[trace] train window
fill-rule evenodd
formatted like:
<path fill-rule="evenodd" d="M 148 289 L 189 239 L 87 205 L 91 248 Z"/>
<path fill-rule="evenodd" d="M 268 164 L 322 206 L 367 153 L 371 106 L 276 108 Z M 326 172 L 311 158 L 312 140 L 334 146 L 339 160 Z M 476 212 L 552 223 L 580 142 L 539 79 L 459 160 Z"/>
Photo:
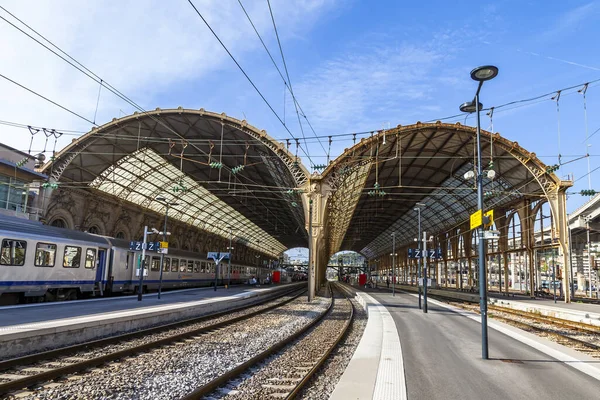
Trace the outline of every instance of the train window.
<path fill-rule="evenodd" d="M 92 269 L 95 267 L 95 263 L 96 251 L 97 250 L 88 248 L 86 251 L 85 268 Z"/>
<path fill-rule="evenodd" d="M 170 270 L 170 258 L 166 257 L 164 258 L 163 267 L 163 272 L 169 272 Z"/>
<path fill-rule="evenodd" d="M 187 263 L 186 260 L 182 259 L 181 261 L 180 259 L 180 265 L 179 272 L 184 272 L 186 271 L 186 267 Z"/>
<path fill-rule="evenodd" d="M 194 261 L 194 271 L 195 273 L 199 273 L 200 271 L 200 261 Z"/>
<path fill-rule="evenodd" d="M 63 263 L 63 267 L 68 268 L 79 268 L 80 266 L 82 251 L 81 247 L 69 246 L 65 246 Z"/>
<path fill-rule="evenodd" d="M 24 265 L 27 243 L 26 241 L 11 239 L 3 239 L 2 241 L 0 261 L 0 265 L 8 265 L 19 266 Z"/>
<path fill-rule="evenodd" d="M 146 271 L 150 268 L 150 266 L 151 256 L 147 255 L 145 257 L 145 262 L 144 267 Z"/>
<path fill-rule="evenodd" d="M 187 272 L 190 273 L 192 273 L 194 269 L 194 264 L 193 260 L 188 260 L 187 268 Z"/>
<path fill-rule="evenodd" d="M 55 263 L 55 259 L 56 251 L 57 246 L 55 244 L 43 243 L 37 243 L 36 248 L 35 256 L 34 265 L 38 267 L 53 267 Z"/>
<path fill-rule="evenodd" d="M 203 273 L 207 272 L 206 269 L 206 262 L 202 261 L 201 264 L 201 273 Z"/>
<path fill-rule="evenodd" d="M 179 260 L 174 258 L 172 259 L 171 268 L 171 272 L 178 272 L 179 266 Z"/>
<path fill-rule="evenodd" d="M 152 271 L 160 271 L 160 257 L 154 256 L 152 258 L 150 269 Z"/>

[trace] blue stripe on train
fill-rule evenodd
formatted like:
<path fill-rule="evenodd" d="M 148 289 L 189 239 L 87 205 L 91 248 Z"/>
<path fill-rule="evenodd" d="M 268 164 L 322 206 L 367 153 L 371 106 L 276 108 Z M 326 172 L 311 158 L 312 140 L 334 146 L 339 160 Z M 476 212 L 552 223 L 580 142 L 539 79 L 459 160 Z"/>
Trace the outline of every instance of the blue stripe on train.
<path fill-rule="evenodd" d="M 0 286 L 17 286 L 50 285 L 64 285 L 73 284 L 77 285 L 88 284 L 94 284 L 95 280 L 64 280 L 62 281 L 0 281 Z M 215 279 L 163 279 L 162 283 L 170 283 L 177 282 L 181 283 L 196 282 L 213 282 Z M 140 281 L 136 280 L 113 281 L 114 284 L 136 284 Z M 153 280 L 144 279 L 143 283 L 159 283 L 159 279 Z"/>

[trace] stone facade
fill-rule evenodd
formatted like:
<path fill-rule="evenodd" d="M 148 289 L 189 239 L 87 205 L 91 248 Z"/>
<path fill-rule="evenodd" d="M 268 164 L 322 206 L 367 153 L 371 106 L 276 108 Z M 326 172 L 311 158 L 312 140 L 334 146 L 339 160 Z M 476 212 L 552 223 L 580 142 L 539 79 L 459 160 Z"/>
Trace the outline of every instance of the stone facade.
<path fill-rule="evenodd" d="M 149 210 L 145 210 L 131 203 L 92 190 L 61 187 L 48 194 L 47 198 L 43 222 L 50 225 L 83 231 L 128 240 L 142 240 L 144 227 L 155 228 L 162 231 L 165 216 Z M 171 234 L 168 239 L 171 247 L 201 253 L 205 253 L 209 251 L 226 251 L 229 244 L 229 238 L 224 238 L 169 218 L 168 223 L 168 230 Z M 255 264 L 258 253 L 239 243 L 235 243 L 234 237 L 234 248 L 232 261 L 250 264 Z M 159 240 L 159 237 L 149 236 L 149 240 Z"/>

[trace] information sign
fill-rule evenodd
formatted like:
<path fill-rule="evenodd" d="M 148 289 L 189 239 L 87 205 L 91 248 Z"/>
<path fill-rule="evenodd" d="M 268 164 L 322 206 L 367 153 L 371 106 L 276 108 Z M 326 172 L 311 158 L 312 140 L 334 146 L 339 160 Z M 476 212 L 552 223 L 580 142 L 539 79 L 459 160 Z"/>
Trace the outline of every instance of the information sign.
<path fill-rule="evenodd" d="M 149 251 L 158 251 L 160 248 L 160 243 L 162 242 L 148 242 L 144 244 L 143 242 L 139 241 L 130 241 L 129 249 L 131 250 L 138 251 L 142 251 L 144 248 Z"/>
<path fill-rule="evenodd" d="M 229 253 L 227 252 L 208 252 L 207 257 L 207 258 L 211 258 L 217 263 L 218 263 L 224 259 L 228 259 L 229 257 Z"/>
<path fill-rule="evenodd" d="M 470 229 L 474 229 L 477 228 L 482 225 L 482 210 L 479 210 L 474 213 L 470 215 Z"/>
<path fill-rule="evenodd" d="M 433 249 L 428 249 L 425 254 L 424 250 L 419 249 L 415 249 L 409 248 L 408 251 L 408 258 L 424 258 L 441 259 L 442 255 L 441 248 Z"/>

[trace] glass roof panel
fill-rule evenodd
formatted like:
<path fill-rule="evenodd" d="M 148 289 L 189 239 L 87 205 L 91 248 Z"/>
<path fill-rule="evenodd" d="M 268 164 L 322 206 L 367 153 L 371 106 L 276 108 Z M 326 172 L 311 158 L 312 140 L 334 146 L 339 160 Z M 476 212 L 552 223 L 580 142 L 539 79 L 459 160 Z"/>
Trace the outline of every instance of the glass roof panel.
<path fill-rule="evenodd" d="M 164 211 L 164 205 L 154 199 L 167 191 L 171 200 L 180 204 L 172 207 L 169 216 L 228 239 L 230 234 L 230 226 L 234 228 L 237 239 L 243 239 L 249 247 L 271 255 L 275 257 L 285 250 L 285 246 L 232 207 L 218 198 L 207 189 L 199 185 L 191 178 L 184 174 L 153 150 L 144 148 L 120 160 L 117 164 L 106 169 L 89 186 L 114 195 L 137 204 L 147 203 L 147 208 L 160 213 Z M 174 191 L 176 187 L 181 190 Z"/>

